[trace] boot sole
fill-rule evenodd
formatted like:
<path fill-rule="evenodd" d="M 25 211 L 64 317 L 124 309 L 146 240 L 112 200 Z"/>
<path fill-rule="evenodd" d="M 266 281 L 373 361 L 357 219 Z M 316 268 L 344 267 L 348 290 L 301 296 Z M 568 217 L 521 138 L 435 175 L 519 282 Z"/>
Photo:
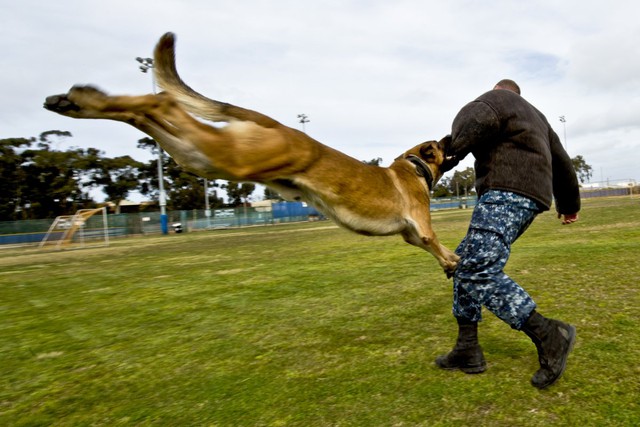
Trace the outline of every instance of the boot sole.
<path fill-rule="evenodd" d="M 486 362 L 478 366 L 444 366 L 438 363 L 438 360 L 436 360 L 436 366 L 441 369 L 449 371 L 459 370 L 467 374 L 477 374 L 482 373 L 486 371 L 487 367 Z"/>
<path fill-rule="evenodd" d="M 463 367 L 459 368 L 460 370 L 461 371 L 467 374 L 479 374 L 485 372 L 487 368 L 485 364 L 481 366 L 475 367 Z"/>
<path fill-rule="evenodd" d="M 562 359 L 560 372 L 553 378 L 549 382 L 539 385 L 533 384 L 535 388 L 543 389 L 548 387 L 554 384 L 563 374 L 565 370 L 569 354 L 571 353 L 575 344 L 577 332 L 575 326 L 569 325 L 568 333 L 569 331 L 569 345 L 567 350 Z"/>

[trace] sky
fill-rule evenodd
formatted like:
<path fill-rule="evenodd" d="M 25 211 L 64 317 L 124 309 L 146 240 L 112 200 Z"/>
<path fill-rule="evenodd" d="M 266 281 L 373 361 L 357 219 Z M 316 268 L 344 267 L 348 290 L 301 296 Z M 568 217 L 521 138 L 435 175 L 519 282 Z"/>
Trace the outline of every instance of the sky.
<path fill-rule="evenodd" d="M 438 139 L 451 132 L 451 122 L 459 110 L 504 77 L 517 81 L 525 98 L 544 113 L 572 157 L 581 155 L 593 169 L 592 182 L 640 179 L 640 3 L 636 1 L 574 1 L 370 0 L 139 0 L 135 1 L 109 0 L 0 0 L 0 64 L 3 99 L 0 103 L 0 138 L 35 137 L 47 130 L 69 131 L 73 137 L 55 140 L 54 148 L 64 150 L 71 147 L 98 148 L 110 157 L 129 155 L 144 162 L 152 156 L 135 145 L 145 134 L 123 123 L 71 119 L 47 111 L 41 107 L 46 96 L 65 92 L 75 84 L 92 84 L 112 94 L 144 94 L 153 91 L 151 75 L 140 72 L 135 58 L 151 56 L 156 40 L 168 30 L 177 34 L 177 67 L 183 79 L 193 88 L 211 98 L 259 111 L 289 126 L 303 129 L 297 115 L 305 114 L 309 120 L 304 129 L 310 136 L 359 160 L 383 159 L 382 165 L 389 165 L 399 154 L 422 141 Z M 474 164 L 471 155 L 458 166 L 459 170 Z"/>

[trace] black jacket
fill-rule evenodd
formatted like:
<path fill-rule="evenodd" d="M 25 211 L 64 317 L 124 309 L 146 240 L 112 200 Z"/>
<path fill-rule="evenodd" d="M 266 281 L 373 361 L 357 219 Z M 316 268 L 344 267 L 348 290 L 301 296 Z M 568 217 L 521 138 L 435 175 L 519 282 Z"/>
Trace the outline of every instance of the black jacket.
<path fill-rule="evenodd" d="M 519 95 L 508 90 L 499 89 L 489 91 L 463 107 L 453 121 L 452 130 L 452 142 L 447 152 L 459 161 L 471 152 L 475 158 L 476 190 L 479 196 L 491 189 L 510 191 L 530 198 L 537 202 L 542 210 L 548 210 L 554 196 L 557 211 L 562 214 L 573 214 L 580 210 L 579 186 L 572 162 L 544 115 Z"/>

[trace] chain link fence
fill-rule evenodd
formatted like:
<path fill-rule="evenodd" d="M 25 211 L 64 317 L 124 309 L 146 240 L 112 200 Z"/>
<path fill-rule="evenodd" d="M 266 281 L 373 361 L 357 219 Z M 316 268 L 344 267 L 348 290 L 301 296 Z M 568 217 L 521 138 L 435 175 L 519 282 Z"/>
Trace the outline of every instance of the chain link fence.
<path fill-rule="evenodd" d="M 301 202 L 283 202 L 264 207 L 242 207 L 212 210 L 208 212 L 204 210 L 176 211 L 167 212 L 168 217 L 169 233 L 175 233 L 255 226 L 267 226 L 282 223 L 293 222 L 312 221 L 325 219 L 320 213 L 311 207 Z M 142 213 L 108 214 L 108 238 L 157 234 L 161 233 L 160 212 L 140 212 Z M 15 245 L 36 246 L 43 240 L 55 219 L 36 220 L 8 221 L 0 222 L 0 245 Z M 100 234 L 101 225 L 89 219 L 82 227 L 83 237 Z M 60 230 L 52 239 L 62 238 L 65 230 Z"/>
<path fill-rule="evenodd" d="M 171 211 L 167 212 L 170 233 L 176 233 L 256 226 L 268 226 L 282 223 L 325 220 L 324 216 L 313 208 L 301 202 L 282 202 L 260 207 L 241 207 L 212 210 Z M 108 214 L 108 238 L 161 234 L 160 212 L 140 212 L 142 213 Z M 50 219 L 11 221 L 0 222 L 0 247 L 18 246 L 36 246 L 42 241 L 54 220 Z M 432 199 L 431 211 L 472 208 L 476 202 L 476 196 Z M 582 197 L 595 197 L 632 195 L 640 193 L 638 185 L 625 188 L 605 188 L 585 189 L 580 192 Z M 102 234 L 98 230 L 101 226 L 87 221 L 84 236 Z"/>

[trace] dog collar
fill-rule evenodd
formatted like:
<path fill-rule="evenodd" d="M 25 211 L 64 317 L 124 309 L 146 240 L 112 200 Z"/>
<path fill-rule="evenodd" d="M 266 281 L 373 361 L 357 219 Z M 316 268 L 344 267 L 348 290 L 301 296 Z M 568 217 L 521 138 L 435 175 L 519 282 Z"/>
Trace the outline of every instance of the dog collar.
<path fill-rule="evenodd" d="M 409 155 L 405 158 L 407 160 L 416 166 L 416 171 L 417 175 L 423 177 L 425 180 L 430 191 L 434 184 L 434 178 L 432 172 L 422 159 L 414 155 Z"/>

